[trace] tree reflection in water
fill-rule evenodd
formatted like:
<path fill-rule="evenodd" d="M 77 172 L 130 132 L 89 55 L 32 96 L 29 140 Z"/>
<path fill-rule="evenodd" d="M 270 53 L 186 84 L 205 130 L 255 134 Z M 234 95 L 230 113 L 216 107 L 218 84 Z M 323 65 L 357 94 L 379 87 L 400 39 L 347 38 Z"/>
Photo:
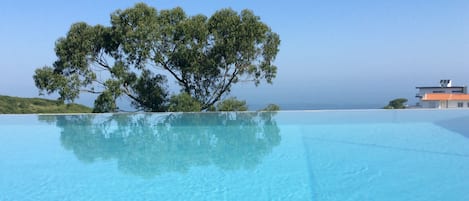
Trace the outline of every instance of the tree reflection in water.
<path fill-rule="evenodd" d="M 62 129 L 60 139 L 63 146 L 68 150 L 72 150 L 78 159 L 84 162 L 91 163 L 97 160 L 109 160 L 116 159 L 120 171 L 144 177 L 151 177 L 169 172 L 187 172 L 191 167 L 214 165 L 224 170 L 251 169 L 261 163 L 262 159 L 272 151 L 273 147 L 277 146 L 281 140 L 280 131 L 273 117 L 275 113 L 221 113 L 159 114 L 139 114 L 135 115 L 117 114 L 105 116 L 99 115 L 45 116 L 39 116 L 40 121 L 53 122 Z"/>

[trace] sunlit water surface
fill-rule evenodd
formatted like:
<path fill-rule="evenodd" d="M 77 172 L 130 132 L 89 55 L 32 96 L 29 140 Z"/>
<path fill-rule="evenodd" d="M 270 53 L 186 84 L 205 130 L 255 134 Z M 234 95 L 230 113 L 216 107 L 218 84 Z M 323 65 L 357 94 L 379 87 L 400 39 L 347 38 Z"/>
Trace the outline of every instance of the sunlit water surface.
<path fill-rule="evenodd" d="M 469 110 L 457 110 L 443 111 L 436 110 L 352 111 L 287 112 L 269 113 L 193 113 L 89 115 L 0 115 L 0 201 L 49 201 L 54 200 L 69 201 L 194 200 L 334 200 L 340 201 L 385 200 L 427 201 L 436 200 L 469 201 Z"/>

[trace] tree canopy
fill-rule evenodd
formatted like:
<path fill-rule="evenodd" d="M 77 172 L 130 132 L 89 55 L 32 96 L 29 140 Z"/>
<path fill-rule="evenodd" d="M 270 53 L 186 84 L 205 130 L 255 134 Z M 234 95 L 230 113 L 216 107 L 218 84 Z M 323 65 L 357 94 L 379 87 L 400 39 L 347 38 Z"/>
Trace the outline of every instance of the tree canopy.
<path fill-rule="evenodd" d="M 143 3 L 140 3 L 131 8 L 115 11 L 111 16 L 110 26 L 97 25 L 93 26 L 83 22 L 73 24 L 65 37 L 58 39 L 55 48 L 57 59 L 52 65 L 36 69 L 34 77 L 35 84 L 39 89 L 41 94 L 58 92 L 60 101 L 74 101 L 82 91 L 98 94 L 95 104 L 95 112 L 111 112 L 117 110 L 116 99 L 122 96 L 128 96 L 136 108 L 148 111 L 167 111 L 169 102 L 168 81 L 166 75 L 174 79 L 183 91 L 199 102 L 201 110 L 209 109 L 231 91 L 232 85 L 242 81 L 251 82 L 257 85 L 264 81 L 270 84 L 276 76 L 277 68 L 273 62 L 279 50 L 280 38 L 250 10 L 243 10 L 239 13 L 231 9 L 221 9 L 209 17 L 202 15 L 189 16 L 179 7 L 173 9 L 160 11 Z"/>
<path fill-rule="evenodd" d="M 396 98 L 398 99 L 391 100 L 388 105 L 383 108 L 386 109 L 405 109 L 406 107 L 405 103 L 408 101 L 407 99 L 403 98 Z"/>

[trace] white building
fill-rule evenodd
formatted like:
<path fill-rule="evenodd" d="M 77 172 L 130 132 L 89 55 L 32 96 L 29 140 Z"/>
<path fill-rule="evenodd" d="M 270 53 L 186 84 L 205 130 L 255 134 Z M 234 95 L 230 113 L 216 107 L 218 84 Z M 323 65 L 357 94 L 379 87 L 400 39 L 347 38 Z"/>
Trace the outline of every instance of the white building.
<path fill-rule="evenodd" d="M 420 99 L 418 106 L 425 108 L 437 108 L 441 109 L 452 108 L 469 108 L 469 94 L 467 94 L 467 86 L 452 86 L 451 80 L 440 80 L 440 86 L 428 87 L 416 87 L 419 91 L 416 97 Z"/>

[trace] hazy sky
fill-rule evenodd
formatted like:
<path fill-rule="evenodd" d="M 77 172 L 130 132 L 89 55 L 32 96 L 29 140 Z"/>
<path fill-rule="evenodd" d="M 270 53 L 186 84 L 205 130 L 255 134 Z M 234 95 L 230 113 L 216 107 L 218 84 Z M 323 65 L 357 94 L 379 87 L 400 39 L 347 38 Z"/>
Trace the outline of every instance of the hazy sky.
<path fill-rule="evenodd" d="M 401 97 L 408 98 L 411 103 L 415 102 L 416 86 L 437 85 L 440 79 L 452 79 L 455 85 L 469 85 L 469 0 L 411 0 L 375 1 L 371 0 L 337 1 L 291 0 L 287 1 L 259 0 L 252 1 L 246 0 L 157 0 L 144 2 L 158 9 L 167 9 L 180 6 L 190 15 L 202 13 L 209 16 L 219 9 L 229 7 L 235 10 L 250 9 L 275 31 L 280 35 L 281 41 L 280 51 L 275 62 L 279 69 L 277 77 L 272 85 L 264 84 L 256 88 L 253 84 L 244 84 L 236 86 L 231 95 L 244 99 L 252 105 L 275 103 L 288 107 L 307 104 L 330 104 L 345 108 L 353 106 L 384 105 L 391 99 Z M 32 78 L 35 68 L 53 64 L 55 59 L 54 44 L 58 38 L 64 36 L 73 23 L 83 21 L 92 25 L 98 24 L 109 25 L 110 14 L 117 9 L 124 9 L 132 6 L 139 1 L 107 1 L 85 0 L 76 1 L 50 0 L 37 1 L 3 0 L 0 7 L 0 94 L 13 96 L 36 97 L 38 93 Z M 76 102 L 92 105 L 92 100 L 88 97 L 84 96 Z"/>

